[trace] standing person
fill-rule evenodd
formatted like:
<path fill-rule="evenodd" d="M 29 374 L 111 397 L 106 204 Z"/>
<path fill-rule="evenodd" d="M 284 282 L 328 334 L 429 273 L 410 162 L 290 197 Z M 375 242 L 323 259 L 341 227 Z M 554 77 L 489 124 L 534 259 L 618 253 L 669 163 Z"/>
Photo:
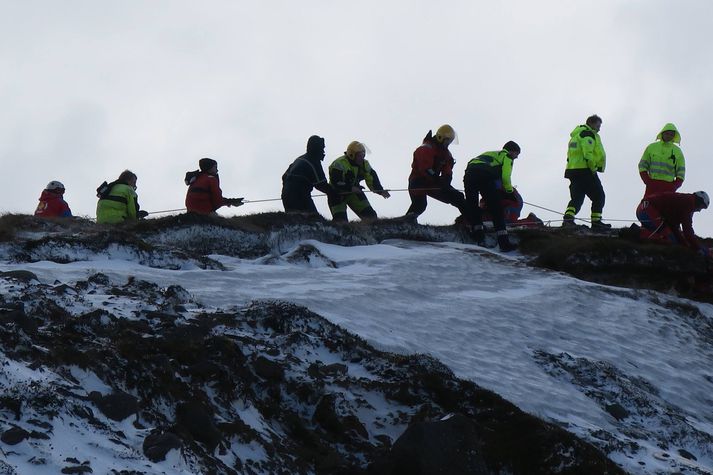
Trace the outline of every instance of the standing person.
<path fill-rule="evenodd" d="M 71 217 L 72 215 L 69 205 L 63 198 L 65 187 L 60 181 L 50 181 L 41 194 L 38 205 L 34 213 L 35 216 L 46 217 Z"/>
<path fill-rule="evenodd" d="M 591 229 L 606 229 L 612 226 L 602 222 L 602 213 L 605 202 L 605 194 L 598 173 L 603 173 L 606 166 L 606 155 L 599 135 L 602 119 L 596 115 L 588 117 L 585 124 L 577 126 L 571 133 L 568 148 L 565 178 L 569 179 L 570 200 L 564 214 L 563 226 L 575 226 L 574 218 L 582 206 L 585 196 L 589 197 L 591 201 Z"/>
<path fill-rule="evenodd" d="M 367 151 L 365 144 L 353 140 L 348 146 L 343 156 L 336 159 L 329 167 L 329 182 L 338 194 L 335 200 L 329 202 L 330 208 L 334 221 L 347 222 L 347 206 L 363 220 L 377 219 L 376 213 L 370 204 L 359 182 L 364 181 L 369 189 L 385 198 L 390 198 L 389 192 L 383 189 L 377 174 L 365 158 Z"/>
<path fill-rule="evenodd" d="M 680 134 L 673 123 L 667 123 L 657 136 L 657 141 L 647 146 L 638 165 L 640 176 L 646 186 L 644 198 L 656 193 L 669 192 L 674 192 L 679 189 L 685 178 L 685 158 L 679 146 L 681 139 Z"/>
<path fill-rule="evenodd" d="M 137 186 L 137 176 L 129 170 L 125 170 L 114 182 L 107 184 L 105 181 L 97 190 L 97 195 L 99 199 L 96 212 L 98 224 L 115 224 L 127 221 L 133 221 L 145 217 L 148 213 L 141 211 L 138 203 L 136 190 Z"/>
<path fill-rule="evenodd" d="M 646 231 L 642 230 L 642 237 L 649 239 L 670 243 L 682 245 L 699 252 L 705 256 L 710 258 L 710 250 L 699 242 L 692 226 L 693 213 L 708 208 L 710 201 L 708 194 L 702 190 L 691 194 L 683 193 L 668 192 L 653 194 L 643 199 L 636 210 L 637 217 Z"/>
<path fill-rule="evenodd" d="M 215 160 L 208 158 L 203 158 L 199 160 L 199 170 L 191 172 L 187 172 L 184 180 L 188 187 L 185 203 L 187 211 L 191 213 L 217 215 L 216 210 L 223 206 L 239 206 L 243 204 L 243 198 L 223 198 L 220 186 L 220 182 L 218 174 L 218 165 Z"/>
<path fill-rule="evenodd" d="M 465 192 L 468 213 L 467 218 L 471 221 L 473 237 L 478 241 L 482 241 L 484 236 L 482 216 L 479 204 L 479 195 L 482 195 L 487 207 L 491 214 L 500 250 L 506 252 L 516 249 L 515 245 L 510 242 L 506 228 L 498 184 L 500 180 L 503 188 L 509 200 L 516 201 L 511 181 L 513 162 L 519 156 L 521 149 L 515 141 L 507 141 L 501 150 L 486 152 L 470 160 L 467 166 L 464 178 Z"/>
<path fill-rule="evenodd" d="M 336 200 L 336 192 L 328 183 L 320 162 L 324 159 L 325 140 L 321 137 L 313 135 L 308 140 L 305 154 L 298 157 L 288 168 L 282 176 L 283 184 L 281 198 L 286 212 L 303 212 L 319 214 L 311 197 L 312 188 L 315 188 L 328 195 L 331 199 Z"/>
<path fill-rule="evenodd" d="M 456 138 L 456 134 L 453 128 L 447 124 L 439 127 L 434 138 L 431 130 L 426 135 L 421 146 L 416 149 L 413 155 L 412 169 L 409 179 L 408 187 L 411 200 L 411 204 L 407 211 L 406 216 L 414 220 L 427 209 L 427 195 L 444 203 L 453 205 L 465 214 L 465 200 L 463 194 L 451 186 L 453 167 L 455 162 L 448 147 Z"/>

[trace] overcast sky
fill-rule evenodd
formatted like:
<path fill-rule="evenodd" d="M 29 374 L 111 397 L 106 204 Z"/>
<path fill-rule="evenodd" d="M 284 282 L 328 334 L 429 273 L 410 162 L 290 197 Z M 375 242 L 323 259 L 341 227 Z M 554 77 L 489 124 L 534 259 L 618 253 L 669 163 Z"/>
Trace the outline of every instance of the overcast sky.
<path fill-rule="evenodd" d="M 199 157 L 218 159 L 224 195 L 252 200 L 279 198 L 282 172 L 303 151 L 308 137 L 314 133 L 326 138 L 325 168 L 355 139 L 367 144 L 372 153 L 367 157 L 387 188 L 405 189 L 413 152 L 428 130 L 449 122 L 458 133 L 459 143 L 450 147 L 457 161 L 453 184 L 460 189 L 466 161 L 485 151 L 499 149 L 506 140 L 516 140 L 522 148 L 512 179 L 527 202 L 557 210 L 558 214 L 526 207 L 544 219 L 559 219 L 570 197 L 563 173 L 569 132 L 594 112 L 604 118 L 601 135 L 608 157 L 607 171 L 601 176 L 607 196 L 603 219 L 635 219 L 634 211 L 644 189 L 636 167 L 641 154 L 666 122 L 674 122 L 681 132 L 688 173 L 681 192 L 713 191 L 710 134 L 713 117 L 713 0 L 603 0 L 592 2 L 565 0 L 439 1 L 404 0 L 347 2 L 335 0 L 273 1 L 64 1 L 0 0 L 0 99 L 0 154 L 3 163 L 2 212 L 33 213 L 39 194 L 49 180 L 63 181 L 74 214 L 94 217 L 96 187 L 128 168 L 138 174 L 139 201 L 148 212 L 184 207 L 184 172 L 197 168 Z M 391 199 L 368 195 L 380 216 L 401 216 L 410 204 L 407 193 L 394 193 Z M 421 223 L 449 224 L 457 213 L 450 206 L 431 200 Z M 283 209 L 279 201 L 220 210 L 225 216 Z M 693 225 L 700 234 L 713 236 L 713 209 L 697 214 Z M 325 198 L 315 199 L 322 214 L 330 217 Z M 578 216 L 589 218 L 589 200 Z"/>

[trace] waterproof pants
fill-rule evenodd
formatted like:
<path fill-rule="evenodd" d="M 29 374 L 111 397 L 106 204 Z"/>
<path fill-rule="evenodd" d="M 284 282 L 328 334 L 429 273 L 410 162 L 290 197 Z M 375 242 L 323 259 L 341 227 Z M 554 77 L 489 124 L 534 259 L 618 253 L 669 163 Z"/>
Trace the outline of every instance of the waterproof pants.
<path fill-rule="evenodd" d="M 482 225 L 482 214 L 479 204 L 479 196 L 482 196 L 485 204 L 492 218 L 494 229 L 497 231 L 504 231 L 506 227 L 505 223 L 503 210 L 500 197 L 500 192 L 497 188 L 497 184 L 498 178 L 492 174 L 489 170 L 482 167 L 469 167 L 466 171 L 464 181 L 466 201 L 468 208 L 468 212 L 466 216 L 474 226 Z"/>
<path fill-rule="evenodd" d="M 329 199 L 330 210 L 334 221 L 343 222 L 347 222 L 347 206 L 362 220 L 377 219 L 376 213 L 371 206 L 364 192 L 353 192 L 348 194 L 338 195 L 338 199 Z"/>
<path fill-rule="evenodd" d="M 289 181 L 284 181 L 281 196 L 282 202 L 286 212 L 302 212 L 318 214 L 316 207 L 311 197 L 312 187 L 307 187 L 302 184 Z"/>
<path fill-rule="evenodd" d="M 574 217 L 579 211 L 583 204 L 585 196 L 591 200 L 591 218 L 592 222 L 601 221 L 602 212 L 605 202 L 605 194 L 600 180 L 598 174 L 589 172 L 588 169 L 583 173 L 570 177 L 570 200 L 564 215 Z"/>
<path fill-rule="evenodd" d="M 412 181 L 409 185 L 409 193 L 411 200 L 411 204 L 406 214 L 416 216 L 421 214 L 426 210 L 427 204 L 427 195 L 442 202 L 452 205 L 459 209 L 462 214 L 466 214 L 465 200 L 462 193 L 449 185 L 438 189 L 425 189 Z"/>

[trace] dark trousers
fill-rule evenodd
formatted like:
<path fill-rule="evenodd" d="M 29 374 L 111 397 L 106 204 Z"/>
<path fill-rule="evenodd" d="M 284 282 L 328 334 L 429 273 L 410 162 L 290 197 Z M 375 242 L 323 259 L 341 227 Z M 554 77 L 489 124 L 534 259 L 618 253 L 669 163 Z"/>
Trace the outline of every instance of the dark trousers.
<path fill-rule="evenodd" d="M 427 204 L 427 195 L 440 201 L 454 206 L 459 209 L 462 214 L 466 213 L 465 200 L 463 194 L 451 186 L 444 187 L 437 189 L 424 189 L 416 184 L 409 183 L 409 193 L 411 200 L 411 204 L 408 209 L 407 214 L 418 216 L 426 210 Z"/>
<path fill-rule="evenodd" d="M 583 170 L 583 173 L 578 173 L 568 177 L 570 181 L 570 199 L 565 214 L 573 216 L 577 214 L 580 210 L 584 201 L 585 196 L 589 198 L 592 202 L 591 209 L 592 214 L 597 214 L 601 215 L 605 202 L 605 194 L 600 180 L 597 173 L 592 173 L 588 170 Z"/>
<path fill-rule="evenodd" d="M 477 168 L 471 168 L 466 170 L 464 180 L 466 203 L 468 208 L 466 217 L 473 225 L 482 225 L 482 212 L 479 206 L 479 196 L 482 196 L 486 206 L 492 217 L 493 224 L 496 231 L 502 231 L 506 228 L 500 195 L 501 194 L 497 187 L 497 182 L 498 178 L 488 171 Z"/>
<path fill-rule="evenodd" d="M 286 212 L 304 212 L 318 214 L 316 207 L 311 197 L 311 193 L 312 189 L 304 186 L 300 184 L 296 184 L 286 180 L 283 184 L 281 196 L 282 202 Z"/>

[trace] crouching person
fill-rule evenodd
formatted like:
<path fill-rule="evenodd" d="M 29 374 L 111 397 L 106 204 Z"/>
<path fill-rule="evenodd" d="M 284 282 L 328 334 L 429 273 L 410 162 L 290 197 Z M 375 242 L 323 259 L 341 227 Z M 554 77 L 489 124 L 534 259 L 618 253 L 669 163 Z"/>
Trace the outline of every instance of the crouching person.
<path fill-rule="evenodd" d="M 502 251 L 507 252 L 516 249 L 515 245 L 510 242 L 506 228 L 500 193 L 497 187 L 499 181 L 508 199 L 514 199 L 511 178 L 513 163 L 520 153 L 520 148 L 518 144 L 512 141 L 508 141 L 501 150 L 486 152 L 470 160 L 465 172 L 464 181 L 467 211 L 466 218 L 471 222 L 473 238 L 481 242 L 484 237 L 482 214 L 479 205 L 479 196 L 482 196 L 492 217 L 494 227 L 496 231 L 499 246 Z"/>
<path fill-rule="evenodd" d="M 34 213 L 35 216 L 50 218 L 59 217 L 71 217 L 72 214 L 68 204 L 63 198 L 65 187 L 60 181 L 51 181 L 44 189 L 39 199 L 39 203 Z"/>
<path fill-rule="evenodd" d="M 369 189 L 385 198 L 390 198 L 389 192 L 383 189 L 377 174 L 366 159 L 367 149 L 365 145 L 357 141 L 353 141 L 348 146 L 344 155 L 336 159 L 329 167 L 329 174 L 330 184 L 338 194 L 329 199 L 330 210 L 334 221 L 347 222 L 347 206 L 363 221 L 376 219 L 377 215 L 367 198 L 360 183 L 364 181 Z"/>
<path fill-rule="evenodd" d="M 115 224 L 127 221 L 133 221 L 148 216 L 147 212 L 140 210 L 136 192 L 137 184 L 137 176 L 129 170 L 125 170 L 114 182 L 108 183 L 104 182 L 97 190 L 97 195 L 99 199 L 96 212 L 98 224 Z"/>
<path fill-rule="evenodd" d="M 709 207 L 709 195 L 703 191 L 698 191 L 693 194 L 669 192 L 654 194 L 643 199 L 637 208 L 636 214 L 643 227 L 640 236 L 645 239 L 649 239 L 660 242 L 685 246 L 710 258 L 710 249 L 702 245 L 696 237 L 692 225 L 693 213 Z"/>
<path fill-rule="evenodd" d="M 243 203 L 243 198 L 223 198 L 220 186 L 220 180 L 218 174 L 218 165 L 215 160 L 208 158 L 203 158 L 199 160 L 199 170 L 187 172 L 184 180 L 188 188 L 185 203 L 187 211 L 191 213 L 217 215 L 216 210 L 223 206 L 241 206 Z"/>

